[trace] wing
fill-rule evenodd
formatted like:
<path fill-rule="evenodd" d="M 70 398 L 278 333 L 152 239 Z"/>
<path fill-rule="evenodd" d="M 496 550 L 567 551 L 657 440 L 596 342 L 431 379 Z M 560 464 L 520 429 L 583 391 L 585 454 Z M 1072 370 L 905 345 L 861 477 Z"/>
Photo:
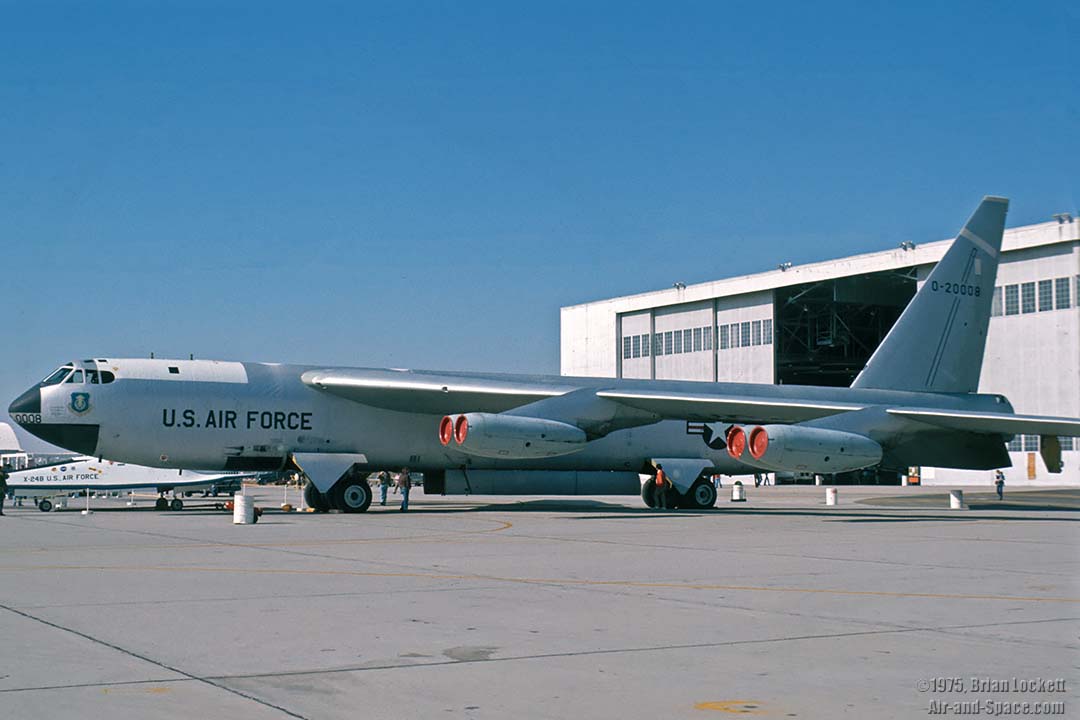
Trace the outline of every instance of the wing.
<path fill-rule="evenodd" d="M 1028 434 L 1050 436 L 1080 436 L 1080 420 L 1068 418 L 1048 416 L 1018 415 L 1003 413 L 925 409 L 891 408 L 886 411 L 891 414 L 948 429 L 980 433 L 996 433 L 1004 435 Z"/>
<path fill-rule="evenodd" d="M 595 394 L 603 398 L 666 418 L 704 422 L 779 423 L 796 423 L 863 409 L 864 405 L 852 403 L 812 401 L 748 395 L 728 396 L 705 393 L 675 393 L 652 391 L 635 391 L 601 390 Z"/>
<path fill-rule="evenodd" d="M 564 385 L 525 378 L 488 378 L 476 375 L 439 374 L 389 370 L 328 369 L 305 372 L 301 377 L 304 383 L 319 390 L 362 404 L 384 409 L 419 413 L 444 414 L 469 411 L 498 413 L 547 398 L 562 395 L 575 389 L 574 385 Z"/>

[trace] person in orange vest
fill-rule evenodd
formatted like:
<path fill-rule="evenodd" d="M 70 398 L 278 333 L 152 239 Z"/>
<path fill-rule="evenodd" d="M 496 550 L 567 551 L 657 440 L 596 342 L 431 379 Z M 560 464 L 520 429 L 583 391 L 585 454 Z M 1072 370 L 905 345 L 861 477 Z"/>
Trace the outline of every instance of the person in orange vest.
<path fill-rule="evenodd" d="M 670 481 L 663 469 L 662 464 L 658 464 L 655 480 L 655 490 L 654 495 L 656 509 L 667 509 L 667 502 L 668 492 L 671 486 Z"/>

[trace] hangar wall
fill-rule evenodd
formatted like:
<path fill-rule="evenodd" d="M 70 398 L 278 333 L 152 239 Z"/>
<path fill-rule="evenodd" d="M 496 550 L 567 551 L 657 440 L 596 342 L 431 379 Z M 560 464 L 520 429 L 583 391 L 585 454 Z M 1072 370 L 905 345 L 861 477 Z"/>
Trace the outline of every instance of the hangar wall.
<path fill-rule="evenodd" d="M 801 287 L 824 289 L 838 302 L 830 310 L 831 327 L 810 333 L 803 343 L 806 353 L 800 379 L 818 377 L 814 384 L 844 385 L 859 366 L 836 364 L 835 342 L 845 343 L 857 362 L 870 355 L 897 315 L 884 307 L 876 327 L 874 306 L 851 297 L 851 280 L 879 285 L 892 293 L 913 275 L 920 284 L 952 241 L 921 244 L 906 243 L 898 249 L 733 278 L 565 307 L 561 310 L 561 373 L 573 376 L 642 378 L 769 383 L 784 381 L 777 373 L 779 319 L 801 295 Z M 1006 230 L 979 391 L 1006 394 L 1018 412 L 1080 417 L 1080 222 L 1066 215 L 1049 222 Z M 1038 454 L 1038 437 L 1016 437 L 1010 445 L 1013 467 L 1006 470 L 1007 484 L 1080 484 L 1080 440 L 1063 439 L 1065 471 L 1050 476 Z M 923 468 L 925 483 L 989 485 L 989 473 Z"/>

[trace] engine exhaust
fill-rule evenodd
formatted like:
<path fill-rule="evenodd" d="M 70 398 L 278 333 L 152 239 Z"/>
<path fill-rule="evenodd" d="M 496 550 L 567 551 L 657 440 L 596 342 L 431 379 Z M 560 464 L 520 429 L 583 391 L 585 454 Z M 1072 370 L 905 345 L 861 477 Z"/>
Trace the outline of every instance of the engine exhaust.
<path fill-rule="evenodd" d="M 454 425 L 454 438 L 458 444 L 463 444 L 465 441 L 468 434 L 468 429 L 469 425 L 467 417 L 464 415 L 459 415 Z"/>

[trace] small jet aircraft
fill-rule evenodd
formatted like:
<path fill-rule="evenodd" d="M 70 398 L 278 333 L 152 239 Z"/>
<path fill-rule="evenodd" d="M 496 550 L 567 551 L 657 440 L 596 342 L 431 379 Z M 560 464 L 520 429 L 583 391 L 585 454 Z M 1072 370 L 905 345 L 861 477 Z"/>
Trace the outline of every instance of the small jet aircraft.
<path fill-rule="evenodd" d="M 1041 434 L 1043 459 L 1052 473 L 1061 469 L 1059 436 L 1080 436 L 1080 419 L 1018 415 L 1003 395 L 977 393 L 1008 200 L 985 197 L 850 388 L 392 370 L 196 360 L 94 359 L 67 363 L 17 398 L 8 409 L 14 421 L 42 439 L 80 453 L 166 468 L 194 467 L 233 470 L 302 469 L 311 480 L 306 497 L 312 508 L 359 512 L 369 509 L 372 493 L 365 476 L 372 470 L 407 467 L 424 474 L 425 492 L 531 494 L 640 494 L 652 506 L 653 480 L 640 481 L 662 463 L 681 507 L 711 507 L 718 496 L 708 474 L 750 474 L 756 470 L 829 474 L 876 466 L 895 469 L 916 465 L 985 470 L 1011 465 L 1005 444 L 1013 434 Z"/>
<path fill-rule="evenodd" d="M 193 490 L 208 489 L 234 482 L 245 475 L 240 473 L 204 473 L 142 466 L 76 455 L 65 462 L 13 471 L 8 480 L 8 489 L 17 497 L 33 497 L 39 510 L 49 512 L 58 504 L 56 498 L 65 498 L 71 493 L 81 491 L 126 491 L 140 489 L 154 489 L 159 495 L 155 504 L 156 509 L 180 511 L 183 507 L 183 500 L 174 493 L 180 489 Z M 164 496 L 173 491 L 174 497 L 170 500 Z"/>

